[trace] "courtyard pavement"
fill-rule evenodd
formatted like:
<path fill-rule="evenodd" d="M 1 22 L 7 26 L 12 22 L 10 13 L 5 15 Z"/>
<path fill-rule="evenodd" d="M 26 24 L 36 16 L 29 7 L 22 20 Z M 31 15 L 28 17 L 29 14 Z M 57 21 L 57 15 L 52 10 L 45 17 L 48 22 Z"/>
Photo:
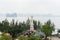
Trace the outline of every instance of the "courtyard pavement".
<path fill-rule="evenodd" d="M 56 37 L 51 37 L 52 40 L 60 40 L 60 38 Z"/>

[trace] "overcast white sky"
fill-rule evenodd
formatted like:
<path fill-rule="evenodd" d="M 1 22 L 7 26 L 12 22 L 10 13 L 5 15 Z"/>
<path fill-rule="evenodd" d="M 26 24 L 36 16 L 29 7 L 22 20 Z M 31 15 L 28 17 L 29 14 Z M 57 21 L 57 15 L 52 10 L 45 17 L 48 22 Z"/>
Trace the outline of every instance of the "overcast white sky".
<path fill-rule="evenodd" d="M 42 14 L 48 14 L 48 16 L 46 17 L 44 17 L 34 18 L 37 19 L 44 23 L 45 22 L 49 19 L 53 20 L 51 21 L 55 23 L 55 27 L 58 28 L 60 28 L 60 4 L 60 0 L 0 0 L 0 13 L 4 13 L 2 14 L 11 13 L 18 13 L 22 14 L 22 12 L 24 16 L 24 14 L 29 15 L 27 13 L 31 14 L 29 13 L 33 14 L 31 13 L 35 14 L 39 14 L 37 15 Z M 57 15 L 58 16 L 59 14 L 59 17 L 47 17 L 51 14 L 53 15 Z M 24 20 L 24 18 L 17 18 L 20 20 Z M 5 18 L 0 18 L 1 20 Z M 9 21 L 11 18 L 9 19 L 8 17 Z M 1 17 L 1 14 L 0 15 Z M 26 19 L 26 18 L 25 17 L 25 19 Z"/>
<path fill-rule="evenodd" d="M 30 13 L 34 13 L 35 14 L 37 13 L 40 14 L 38 13 L 43 14 L 49 14 L 60 15 L 60 0 L 0 0 L 0 13 L 24 13 L 22 14 Z"/>

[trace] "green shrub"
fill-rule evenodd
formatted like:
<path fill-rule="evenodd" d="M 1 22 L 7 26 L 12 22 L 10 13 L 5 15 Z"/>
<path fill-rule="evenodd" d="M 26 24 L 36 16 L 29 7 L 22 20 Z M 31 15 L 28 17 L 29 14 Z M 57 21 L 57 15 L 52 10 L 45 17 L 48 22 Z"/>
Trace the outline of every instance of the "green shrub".
<path fill-rule="evenodd" d="M 29 36 L 31 37 L 26 36 L 28 37 L 24 36 L 19 36 L 18 39 L 21 40 L 42 40 L 40 37 L 32 35 Z"/>
<path fill-rule="evenodd" d="M 18 39 L 21 40 L 28 40 L 28 37 L 24 36 L 19 36 Z"/>
<path fill-rule="evenodd" d="M 4 36 L 6 35 L 2 36 L 1 35 L 0 40 L 12 40 L 12 37 L 10 36 Z"/>
<path fill-rule="evenodd" d="M 41 38 L 37 36 L 31 35 L 29 39 L 30 40 L 43 40 Z"/>

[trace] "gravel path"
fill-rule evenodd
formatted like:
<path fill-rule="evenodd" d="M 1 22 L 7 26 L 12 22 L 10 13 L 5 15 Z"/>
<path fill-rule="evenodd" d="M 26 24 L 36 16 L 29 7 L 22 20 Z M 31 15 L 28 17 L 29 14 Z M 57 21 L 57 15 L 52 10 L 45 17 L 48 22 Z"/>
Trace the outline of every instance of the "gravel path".
<path fill-rule="evenodd" d="M 55 40 L 60 40 L 60 38 L 56 37 L 53 37 L 50 39 Z"/>

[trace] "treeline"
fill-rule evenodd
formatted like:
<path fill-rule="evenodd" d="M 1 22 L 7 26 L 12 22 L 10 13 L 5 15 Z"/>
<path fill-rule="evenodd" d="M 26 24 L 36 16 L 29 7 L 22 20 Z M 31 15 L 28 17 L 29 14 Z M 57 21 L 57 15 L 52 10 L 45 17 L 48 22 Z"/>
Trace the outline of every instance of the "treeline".
<path fill-rule="evenodd" d="M 30 29 L 30 20 L 29 19 L 25 22 L 21 23 L 23 22 L 19 22 L 17 21 L 15 22 L 13 18 L 12 20 L 9 24 L 9 21 L 6 19 L 1 22 L 0 23 L 0 31 L 2 32 L 9 33 L 14 37 L 15 37 L 22 32 Z M 39 21 L 37 26 L 37 21 L 34 20 L 33 23 L 34 23 L 34 27 L 36 30 L 41 28 L 39 27 L 41 26 Z"/>
<path fill-rule="evenodd" d="M 0 23 L 0 31 L 2 32 L 9 33 L 13 36 L 11 37 L 17 37 L 17 36 L 21 34 L 19 33 L 23 33 L 22 32 L 30 29 L 30 20 L 28 18 L 27 21 L 22 23 L 17 21 L 15 22 L 13 18 L 11 22 L 10 22 L 6 19 L 1 22 Z M 49 19 L 46 23 L 43 24 L 45 25 L 42 25 L 38 20 L 38 22 L 35 20 L 33 20 L 34 25 L 34 29 L 37 30 L 41 30 L 46 36 L 45 40 L 46 39 L 48 35 L 49 37 L 51 35 L 53 30 L 54 30 L 54 23 L 53 25 Z"/>

